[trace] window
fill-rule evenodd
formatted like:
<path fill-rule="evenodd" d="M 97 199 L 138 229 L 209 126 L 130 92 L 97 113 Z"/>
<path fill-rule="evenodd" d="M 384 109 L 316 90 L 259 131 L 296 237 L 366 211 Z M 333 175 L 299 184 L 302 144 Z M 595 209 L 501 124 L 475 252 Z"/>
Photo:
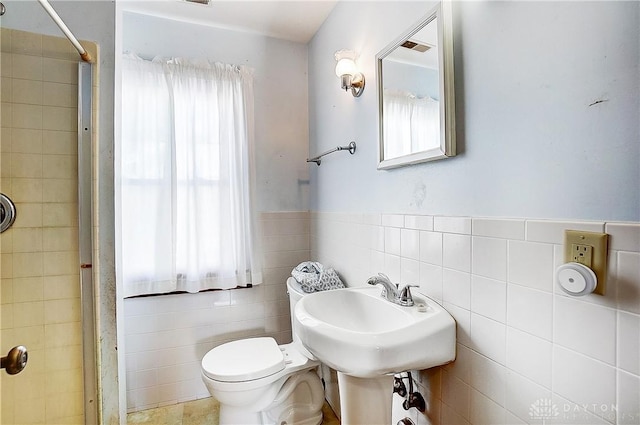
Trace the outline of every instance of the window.
<path fill-rule="evenodd" d="M 246 68 L 207 62 L 191 62 L 180 59 L 147 61 L 128 54 L 123 60 L 123 96 L 122 143 L 120 147 L 118 209 L 120 214 L 119 261 L 126 296 L 183 291 L 193 292 L 214 288 L 229 288 L 261 283 L 261 268 L 253 201 L 252 121 L 253 100 L 251 71 Z"/>

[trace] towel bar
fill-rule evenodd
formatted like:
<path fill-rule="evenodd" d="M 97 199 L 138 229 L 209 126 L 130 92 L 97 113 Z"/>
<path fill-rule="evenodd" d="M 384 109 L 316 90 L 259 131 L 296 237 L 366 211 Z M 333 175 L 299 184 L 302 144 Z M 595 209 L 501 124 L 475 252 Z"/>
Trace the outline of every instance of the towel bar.
<path fill-rule="evenodd" d="M 326 155 L 339 151 L 345 150 L 349 151 L 349 153 L 353 155 L 356 150 L 356 143 L 353 141 L 346 146 L 338 146 L 333 149 L 320 154 L 312 158 L 306 160 L 306 162 L 315 162 L 319 167 L 321 164 L 321 158 Z"/>

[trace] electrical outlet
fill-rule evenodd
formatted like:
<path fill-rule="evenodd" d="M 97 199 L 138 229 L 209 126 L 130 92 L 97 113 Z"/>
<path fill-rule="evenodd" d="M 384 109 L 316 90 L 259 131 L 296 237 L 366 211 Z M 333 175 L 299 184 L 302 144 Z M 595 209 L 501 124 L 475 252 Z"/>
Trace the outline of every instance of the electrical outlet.
<path fill-rule="evenodd" d="M 605 233 L 600 233 L 571 230 L 565 230 L 565 253 L 564 258 L 565 262 L 575 262 L 583 264 L 593 270 L 597 278 L 597 286 L 593 293 L 604 295 L 605 293 L 607 273 L 608 235 Z"/>
<path fill-rule="evenodd" d="M 593 247 L 589 245 L 579 244 L 571 244 L 572 256 L 572 261 L 582 264 L 590 268 L 592 264 Z"/>

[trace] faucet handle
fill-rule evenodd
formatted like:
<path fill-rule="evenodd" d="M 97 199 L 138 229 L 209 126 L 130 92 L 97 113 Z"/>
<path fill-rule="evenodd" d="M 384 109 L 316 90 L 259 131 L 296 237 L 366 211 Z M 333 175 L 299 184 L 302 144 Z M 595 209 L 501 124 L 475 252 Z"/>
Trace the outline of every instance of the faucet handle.
<path fill-rule="evenodd" d="M 419 287 L 419 285 L 415 285 L 407 284 L 402 287 L 399 298 L 399 304 L 403 306 L 412 306 L 415 304 L 414 303 L 410 289 L 412 287 Z"/>

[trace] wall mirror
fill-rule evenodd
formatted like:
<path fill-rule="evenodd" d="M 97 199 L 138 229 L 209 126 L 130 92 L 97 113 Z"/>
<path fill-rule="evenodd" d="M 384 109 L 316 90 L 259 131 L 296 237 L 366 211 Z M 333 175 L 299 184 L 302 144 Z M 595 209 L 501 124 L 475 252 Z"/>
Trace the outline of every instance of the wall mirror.
<path fill-rule="evenodd" d="M 456 156 L 455 131 L 455 114 L 451 1 L 442 1 L 417 23 L 384 49 L 376 56 L 377 70 L 379 113 L 379 169 L 386 169 Z"/>

